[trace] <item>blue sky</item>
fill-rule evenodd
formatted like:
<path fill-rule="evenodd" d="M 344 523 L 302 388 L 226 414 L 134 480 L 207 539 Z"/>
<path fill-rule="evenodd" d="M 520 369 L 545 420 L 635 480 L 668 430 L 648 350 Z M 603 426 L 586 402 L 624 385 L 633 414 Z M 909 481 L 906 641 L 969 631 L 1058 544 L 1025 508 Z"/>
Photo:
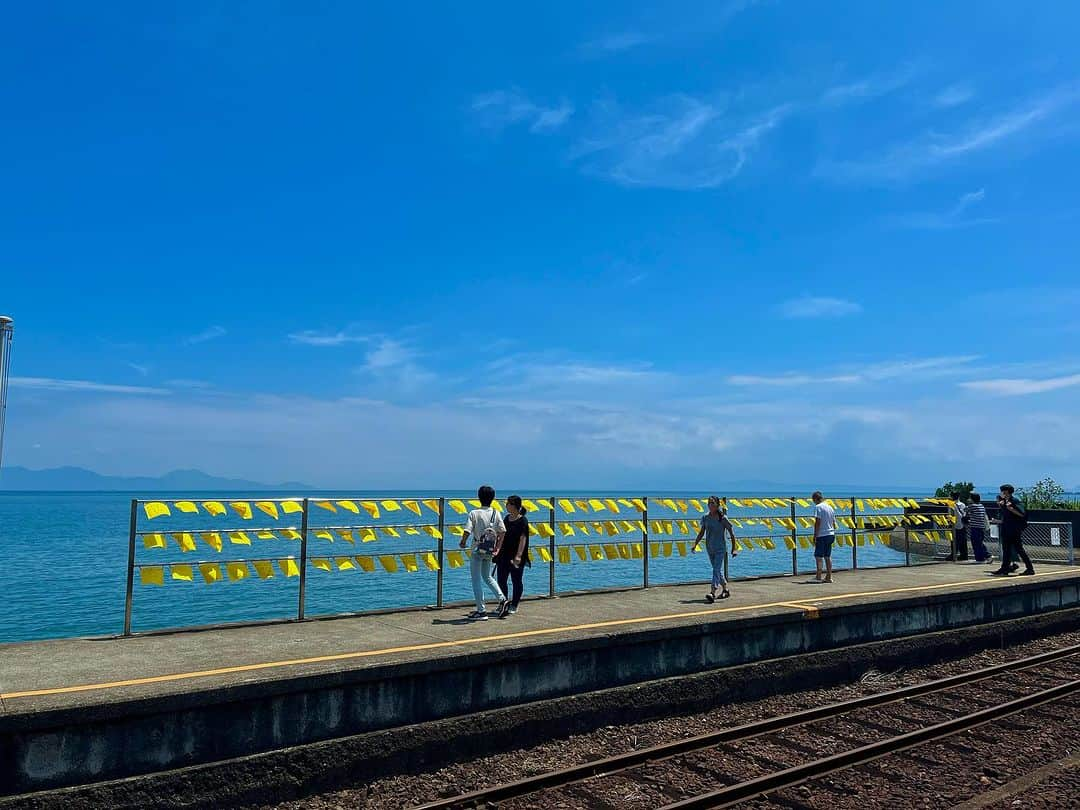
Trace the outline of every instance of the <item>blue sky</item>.
<path fill-rule="evenodd" d="M 1 31 L 0 308 L 17 319 L 4 463 L 38 467 L 74 464 L 113 474 L 157 474 L 180 466 L 263 480 L 301 479 L 322 486 L 467 486 L 485 477 L 509 486 L 698 486 L 743 479 L 895 485 L 934 483 L 946 478 L 1080 481 L 1080 286 L 1075 265 L 1080 243 L 1080 57 L 1074 45 L 1080 10 L 1061 4 L 978 2 L 904 4 L 723 1 L 694 3 L 138 3 L 25 5 L 11 10 Z"/>

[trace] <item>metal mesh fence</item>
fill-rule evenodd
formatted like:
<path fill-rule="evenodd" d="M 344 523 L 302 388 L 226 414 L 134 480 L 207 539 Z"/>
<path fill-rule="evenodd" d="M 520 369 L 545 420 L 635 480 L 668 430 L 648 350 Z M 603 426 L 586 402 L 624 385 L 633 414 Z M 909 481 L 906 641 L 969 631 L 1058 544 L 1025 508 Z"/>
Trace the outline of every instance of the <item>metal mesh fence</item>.
<path fill-rule="evenodd" d="M 1022 539 L 1024 548 L 1033 561 L 1069 564 L 1076 564 L 1077 558 L 1073 543 L 1071 522 L 1030 522 L 1023 532 Z M 999 526 L 993 525 L 986 546 L 1000 560 L 1001 550 Z"/>

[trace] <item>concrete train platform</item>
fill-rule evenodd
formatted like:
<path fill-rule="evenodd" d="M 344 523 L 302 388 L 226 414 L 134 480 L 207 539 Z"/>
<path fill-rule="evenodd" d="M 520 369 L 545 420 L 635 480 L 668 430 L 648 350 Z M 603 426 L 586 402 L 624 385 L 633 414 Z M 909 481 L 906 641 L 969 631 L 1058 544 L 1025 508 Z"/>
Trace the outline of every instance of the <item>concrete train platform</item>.
<path fill-rule="evenodd" d="M 734 582 L 731 599 L 706 605 L 700 584 L 530 600 L 507 620 L 465 621 L 466 609 L 422 610 L 328 620 L 155 634 L 130 638 L 78 639 L 0 645 L 0 795 L 10 795 L 170 769 L 533 701 L 845 646 L 1080 607 L 1080 569 L 1046 568 L 1033 577 L 993 578 L 984 565 L 944 564 L 840 572 L 832 585 L 816 584 L 806 575 Z"/>

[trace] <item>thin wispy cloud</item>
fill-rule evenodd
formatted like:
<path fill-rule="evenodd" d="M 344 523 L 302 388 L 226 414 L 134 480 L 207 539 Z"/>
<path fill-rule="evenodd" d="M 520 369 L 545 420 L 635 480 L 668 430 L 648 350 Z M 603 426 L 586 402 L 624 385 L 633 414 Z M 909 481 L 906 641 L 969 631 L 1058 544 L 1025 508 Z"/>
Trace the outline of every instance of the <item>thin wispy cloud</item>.
<path fill-rule="evenodd" d="M 188 336 L 183 342 L 189 345 L 199 344 L 219 338 L 227 334 L 227 330 L 223 327 L 218 325 L 213 325 L 195 334 Z"/>
<path fill-rule="evenodd" d="M 787 373 L 778 375 L 732 375 L 726 378 L 728 383 L 732 385 L 748 387 L 783 387 L 816 386 L 824 384 L 847 384 L 861 382 L 863 378 L 857 375 L 837 375 L 820 377 L 799 373 Z"/>
<path fill-rule="evenodd" d="M 145 377 L 149 375 L 150 370 L 149 366 L 129 362 L 128 365 L 129 367 L 141 376 Z"/>
<path fill-rule="evenodd" d="M 936 107 L 947 108 L 959 106 L 968 102 L 974 97 L 975 93 L 973 88 L 969 85 L 965 83 L 957 83 L 949 86 L 941 90 L 934 98 L 934 103 Z"/>
<path fill-rule="evenodd" d="M 339 346 L 354 343 L 364 343 L 370 340 L 369 336 L 352 334 L 343 331 L 329 332 L 314 330 L 305 330 L 289 334 L 288 338 L 291 342 L 304 345 L 320 347 L 328 347 Z"/>
<path fill-rule="evenodd" d="M 985 189 L 962 194 L 950 209 L 942 211 L 911 212 L 902 214 L 891 215 L 885 218 L 886 224 L 899 228 L 919 230 L 947 230 L 993 224 L 1001 221 L 997 218 L 971 216 L 967 214 L 968 210 L 985 199 Z"/>
<path fill-rule="evenodd" d="M 788 105 L 779 105 L 755 115 L 740 115 L 727 111 L 722 103 L 705 101 L 686 95 L 666 98 L 650 110 L 628 114 L 614 104 L 597 104 L 590 133 L 581 139 L 571 151 L 570 158 L 586 172 L 628 186 L 689 190 L 714 188 L 732 180 L 740 173 L 750 156 L 769 132 L 778 126 L 792 110 Z"/>
<path fill-rule="evenodd" d="M 748 387 L 783 387 L 810 386 L 822 384 L 852 384 L 896 381 L 900 379 L 914 382 L 931 380 L 959 373 L 980 357 L 976 355 L 949 355 L 942 356 L 881 361 L 856 367 L 827 370 L 819 374 L 790 371 L 772 375 L 746 374 L 731 375 L 726 379 L 732 385 Z"/>
<path fill-rule="evenodd" d="M 863 309 L 861 304 L 850 300 L 832 297 L 804 296 L 782 302 L 776 309 L 778 315 L 783 318 L 790 319 L 813 319 L 846 317 L 861 313 Z"/>
<path fill-rule="evenodd" d="M 650 42 L 650 38 L 642 33 L 633 31 L 625 31 L 606 35 L 582 44 L 579 51 L 583 56 L 591 58 L 619 53 L 633 49 Z"/>
<path fill-rule="evenodd" d="M 14 388 L 44 391 L 150 395 L 166 395 L 171 393 L 168 389 L 140 386 L 133 386 L 112 384 L 93 381 L 31 377 L 10 377 L 9 384 Z"/>
<path fill-rule="evenodd" d="M 831 86 L 821 96 L 822 103 L 828 106 L 838 106 L 851 103 L 868 101 L 888 95 L 909 85 L 917 73 L 913 67 L 905 67 L 897 71 L 869 76 L 856 80 Z"/>
<path fill-rule="evenodd" d="M 510 126 L 523 125 L 532 133 L 547 133 L 557 131 L 570 119 L 574 112 L 574 107 L 565 100 L 556 105 L 545 105 L 534 102 L 518 89 L 493 91 L 475 96 L 470 105 L 472 113 L 483 128 L 499 133 Z"/>
<path fill-rule="evenodd" d="M 971 119 L 952 133 L 926 132 L 910 140 L 892 145 L 881 155 L 865 158 L 824 161 L 818 166 L 817 175 L 845 182 L 899 182 L 943 165 L 1028 137 L 1036 137 L 1046 132 L 1047 127 L 1059 114 L 1080 102 L 1080 85 L 1069 84 L 985 118 Z"/>
<path fill-rule="evenodd" d="M 1019 396 L 1043 393 L 1080 385 L 1080 374 L 1069 375 L 1042 379 L 1014 378 L 1008 378 L 968 381 L 960 384 L 963 388 L 989 394 L 1003 396 Z"/>
<path fill-rule="evenodd" d="M 370 339 L 371 345 L 365 355 L 363 364 L 356 369 L 357 373 L 374 378 L 383 383 L 390 383 L 407 392 L 413 392 L 433 382 L 437 377 L 434 372 L 422 366 L 419 362 L 421 354 L 417 349 L 401 341 L 383 336 L 377 336 Z"/>

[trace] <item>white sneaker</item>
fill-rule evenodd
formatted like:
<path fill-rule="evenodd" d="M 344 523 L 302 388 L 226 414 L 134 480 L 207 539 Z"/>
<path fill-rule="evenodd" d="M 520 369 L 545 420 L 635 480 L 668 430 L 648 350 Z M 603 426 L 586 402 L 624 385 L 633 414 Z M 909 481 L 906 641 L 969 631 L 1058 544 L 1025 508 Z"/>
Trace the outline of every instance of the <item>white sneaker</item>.
<path fill-rule="evenodd" d="M 508 611 L 509 614 L 516 614 L 518 608 L 511 606 Z"/>

